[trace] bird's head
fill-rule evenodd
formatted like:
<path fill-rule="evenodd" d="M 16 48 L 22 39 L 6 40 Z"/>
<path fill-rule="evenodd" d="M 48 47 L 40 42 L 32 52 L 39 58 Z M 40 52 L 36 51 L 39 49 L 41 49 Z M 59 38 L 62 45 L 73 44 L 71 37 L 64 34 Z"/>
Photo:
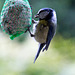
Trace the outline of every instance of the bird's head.
<path fill-rule="evenodd" d="M 35 16 L 35 18 L 39 18 L 39 20 L 52 20 L 57 21 L 56 14 L 55 10 L 54 10 L 51 8 L 42 8 L 42 10 L 41 8 Z"/>

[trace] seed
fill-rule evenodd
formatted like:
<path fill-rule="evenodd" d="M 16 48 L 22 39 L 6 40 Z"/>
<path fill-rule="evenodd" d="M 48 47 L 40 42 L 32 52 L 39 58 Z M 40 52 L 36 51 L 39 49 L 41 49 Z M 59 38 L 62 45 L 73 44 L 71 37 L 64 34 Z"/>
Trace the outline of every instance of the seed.
<path fill-rule="evenodd" d="M 24 1 L 26 0 L 6 0 L 6 1 L 3 7 L 1 14 L 1 25 L 4 31 L 9 34 L 12 35 L 24 33 L 27 29 L 27 26 L 28 28 L 30 24 L 31 26 L 31 22 L 32 14 L 31 9 L 29 4 L 26 4 L 29 2 L 25 2 L 28 0 Z"/>

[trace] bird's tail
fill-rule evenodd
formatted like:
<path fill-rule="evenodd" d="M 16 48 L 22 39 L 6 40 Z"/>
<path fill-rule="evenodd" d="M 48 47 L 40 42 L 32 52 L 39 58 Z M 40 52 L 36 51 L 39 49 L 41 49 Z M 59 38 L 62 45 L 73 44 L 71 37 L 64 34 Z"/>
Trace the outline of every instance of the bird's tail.
<path fill-rule="evenodd" d="M 41 51 L 45 44 L 45 43 L 41 44 L 40 45 L 38 51 L 35 57 L 34 62 L 34 64 L 39 55 Z"/>

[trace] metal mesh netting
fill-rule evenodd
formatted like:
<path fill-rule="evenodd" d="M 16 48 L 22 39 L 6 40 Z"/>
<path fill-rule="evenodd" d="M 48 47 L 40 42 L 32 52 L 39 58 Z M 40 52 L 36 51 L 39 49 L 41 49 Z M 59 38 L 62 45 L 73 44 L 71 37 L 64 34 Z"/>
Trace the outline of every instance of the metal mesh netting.
<path fill-rule="evenodd" d="M 1 12 L 1 26 L 5 32 L 9 34 L 9 35 L 13 35 L 9 38 L 13 39 L 18 36 L 25 32 L 31 24 L 32 18 L 32 13 L 31 8 L 28 1 L 26 0 L 6 0 L 4 4 L 3 8 Z"/>

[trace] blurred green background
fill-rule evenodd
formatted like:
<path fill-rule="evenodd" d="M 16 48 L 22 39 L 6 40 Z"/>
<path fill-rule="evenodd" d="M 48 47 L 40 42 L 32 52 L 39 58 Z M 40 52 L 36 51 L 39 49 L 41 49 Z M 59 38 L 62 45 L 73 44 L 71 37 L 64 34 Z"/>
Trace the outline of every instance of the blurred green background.
<path fill-rule="evenodd" d="M 40 55 L 35 64 L 33 64 L 33 61 L 35 56 L 38 49 L 38 44 L 33 38 L 32 39 L 28 33 L 26 34 L 24 34 L 19 37 L 18 37 L 12 41 L 12 40 L 9 39 L 9 35 L 5 34 L 0 27 L 0 75 L 75 75 L 75 0 L 29 0 L 29 2 L 32 7 L 33 13 L 33 17 L 37 12 L 40 8 L 42 8 L 47 7 L 55 9 L 55 10 L 57 14 L 58 26 L 57 27 L 57 32 L 55 36 L 51 42 L 51 43 L 47 52 L 41 52 Z M 6 0 L 0 0 L 0 12 L 1 12 L 3 5 L 5 1 Z"/>

